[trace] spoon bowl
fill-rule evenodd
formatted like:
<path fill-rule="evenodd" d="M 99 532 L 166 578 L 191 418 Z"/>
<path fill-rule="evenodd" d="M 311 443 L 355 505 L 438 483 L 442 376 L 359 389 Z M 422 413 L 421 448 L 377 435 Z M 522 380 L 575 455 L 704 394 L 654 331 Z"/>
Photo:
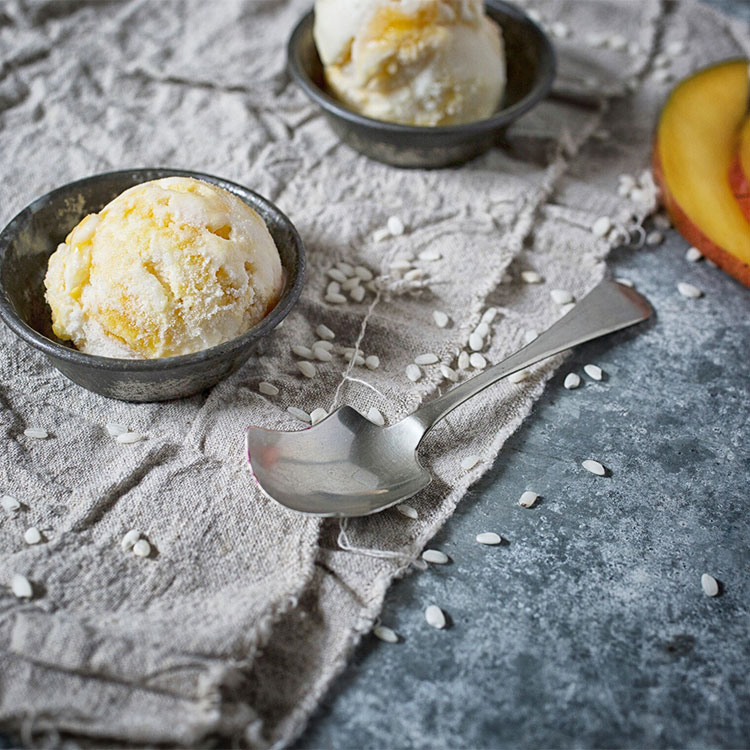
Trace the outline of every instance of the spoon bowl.
<path fill-rule="evenodd" d="M 259 484 L 270 497 L 294 511 L 323 516 L 357 516 L 368 515 L 403 501 L 426 487 L 432 481 L 429 472 L 420 465 L 416 451 L 424 430 L 419 423 L 406 420 L 391 427 L 381 427 L 372 423 L 351 407 L 345 405 L 314 426 L 298 432 L 281 432 L 252 427 L 247 430 L 246 441 L 248 460 Z"/>

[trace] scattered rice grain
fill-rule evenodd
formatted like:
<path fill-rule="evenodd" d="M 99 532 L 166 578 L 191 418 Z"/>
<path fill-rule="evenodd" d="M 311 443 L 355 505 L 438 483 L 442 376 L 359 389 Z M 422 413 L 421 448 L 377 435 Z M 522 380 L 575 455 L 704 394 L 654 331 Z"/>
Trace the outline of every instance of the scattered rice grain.
<path fill-rule="evenodd" d="M 296 363 L 297 368 L 301 374 L 305 377 L 312 379 L 317 375 L 317 370 L 314 364 L 311 362 L 303 360 Z"/>
<path fill-rule="evenodd" d="M 292 406 L 287 407 L 287 412 L 298 419 L 304 422 L 309 424 L 311 421 L 310 415 L 305 411 L 299 408 Z"/>
<path fill-rule="evenodd" d="M 43 428 L 36 427 L 32 427 L 24 430 L 24 435 L 30 438 L 37 439 L 44 439 L 48 438 L 48 432 Z"/>
<path fill-rule="evenodd" d="M 346 282 L 347 276 L 342 271 L 337 268 L 331 268 L 327 270 L 327 275 L 336 282 L 341 283 Z"/>
<path fill-rule="evenodd" d="M 291 346 L 291 350 L 295 355 L 306 359 L 310 359 L 314 358 L 314 354 L 312 350 L 308 347 L 303 345 L 296 344 Z"/>
<path fill-rule="evenodd" d="M 441 259 L 442 257 L 441 253 L 435 250 L 428 249 L 423 251 L 418 254 L 418 258 L 423 261 L 436 261 Z"/>
<path fill-rule="evenodd" d="M 258 390 L 261 394 L 269 396 L 275 396 L 279 394 L 279 389 L 274 385 L 270 383 L 265 381 L 261 381 L 258 386 Z"/>
<path fill-rule="evenodd" d="M 315 408 L 310 414 L 310 420 L 312 425 L 317 424 L 328 416 L 328 412 L 323 408 Z"/>
<path fill-rule="evenodd" d="M 41 534 L 37 527 L 32 526 L 27 529 L 24 534 L 24 541 L 29 545 L 34 545 L 39 543 L 42 539 Z"/>
<path fill-rule="evenodd" d="M 484 345 L 484 341 L 483 337 L 479 335 L 474 331 L 469 338 L 469 346 L 472 351 L 478 351 L 482 349 Z"/>
<path fill-rule="evenodd" d="M 138 540 L 141 538 L 141 533 L 135 529 L 131 529 L 124 535 L 121 541 L 121 547 L 123 551 L 130 551 Z"/>
<path fill-rule="evenodd" d="M 386 228 L 380 228 L 375 230 L 373 234 L 373 241 L 377 242 L 381 242 L 391 237 L 390 231 Z"/>
<path fill-rule="evenodd" d="M 581 380 L 580 376 L 576 373 L 569 373 L 565 378 L 563 385 L 566 389 L 571 390 L 578 388 L 581 384 Z"/>
<path fill-rule="evenodd" d="M 461 351 L 458 357 L 457 365 L 460 370 L 467 370 L 470 365 L 470 358 L 469 354 L 465 351 Z"/>
<path fill-rule="evenodd" d="M 415 520 L 419 518 L 418 513 L 416 509 L 412 506 L 407 504 L 400 504 L 396 506 L 396 510 L 402 515 L 410 519 Z"/>
<path fill-rule="evenodd" d="M 455 370 L 449 366 L 445 364 L 441 364 L 440 367 L 441 374 L 448 380 L 452 382 L 458 382 L 459 377 Z"/>
<path fill-rule="evenodd" d="M 351 276 L 354 272 L 354 267 L 346 261 L 341 261 L 336 264 L 338 269 L 342 271 L 347 277 Z"/>
<path fill-rule="evenodd" d="M 690 262 L 698 262 L 703 258 L 703 254 L 695 247 L 690 246 L 687 251 L 686 250 L 685 259 Z"/>
<path fill-rule="evenodd" d="M 341 289 L 346 291 L 350 291 L 355 288 L 360 286 L 362 281 L 359 277 L 355 276 L 356 277 L 349 278 L 341 284 Z"/>
<path fill-rule="evenodd" d="M 533 507 L 536 502 L 538 497 L 537 493 L 528 490 L 523 492 L 518 502 L 520 506 L 525 508 L 529 508 Z"/>
<path fill-rule="evenodd" d="M 601 238 L 605 237 L 610 231 L 612 227 L 612 222 L 609 216 L 601 216 L 593 224 L 591 230 L 594 235 Z"/>
<path fill-rule="evenodd" d="M 648 233 L 645 240 L 646 245 L 651 246 L 661 245 L 664 241 L 664 235 L 661 231 L 655 230 Z"/>
<path fill-rule="evenodd" d="M 685 282 L 680 282 L 677 286 L 678 292 L 684 297 L 690 299 L 696 299 L 701 297 L 703 293 L 700 289 L 693 285 L 689 283 Z"/>
<path fill-rule="evenodd" d="M 11 591 L 18 599 L 30 599 L 33 595 L 33 589 L 29 580 L 24 576 L 20 574 L 14 574 L 11 579 Z"/>
<path fill-rule="evenodd" d="M 543 282 L 543 278 L 540 274 L 535 271 L 521 271 L 521 278 L 525 284 L 537 284 Z"/>
<path fill-rule="evenodd" d="M 491 325 L 494 321 L 497 315 L 498 311 L 495 307 L 490 307 L 485 310 L 481 318 L 481 323 L 487 324 L 487 326 Z"/>
<path fill-rule="evenodd" d="M 123 434 L 129 431 L 129 428 L 124 425 L 116 423 L 106 423 L 105 427 L 108 433 L 111 437 L 115 437 L 118 435 Z"/>
<path fill-rule="evenodd" d="M 341 292 L 341 284 L 336 281 L 331 281 L 326 288 L 326 295 L 332 295 L 337 294 Z"/>
<path fill-rule="evenodd" d="M 7 512 L 14 512 L 20 509 L 21 506 L 19 501 L 14 497 L 6 494 L 0 497 L 0 506 Z"/>
<path fill-rule="evenodd" d="M 395 216 L 391 216 L 387 221 L 387 225 L 388 229 L 392 236 L 399 236 L 403 234 L 405 230 L 404 224 L 400 218 Z"/>
<path fill-rule="evenodd" d="M 445 615 L 441 609 L 435 605 L 429 605 L 425 611 L 425 618 L 427 623 L 432 627 L 438 629 L 443 629 L 446 625 L 446 620 Z"/>
<path fill-rule="evenodd" d="M 320 347 L 314 345 L 312 349 L 315 359 L 322 362 L 330 362 L 334 359 L 331 351 L 326 348 Z"/>
<path fill-rule="evenodd" d="M 512 373 L 508 377 L 508 381 L 512 383 L 519 383 L 524 381 L 528 379 L 530 375 L 529 371 L 525 369 Z"/>
<path fill-rule="evenodd" d="M 423 560 L 429 563 L 442 565 L 449 563 L 449 557 L 444 552 L 433 549 L 425 549 L 421 556 Z"/>
<path fill-rule="evenodd" d="M 365 365 L 368 369 L 373 370 L 378 369 L 380 365 L 380 358 L 376 355 L 370 355 L 365 358 Z"/>
<path fill-rule="evenodd" d="M 367 268 L 363 266 L 359 265 L 354 267 L 354 272 L 358 278 L 365 282 L 370 281 L 374 278 L 373 273 Z"/>
<path fill-rule="evenodd" d="M 596 381 L 601 381 L 603 378 L 603 373 L 602 369 L 598 366 L 593 364 L 588 364 L 583 367 L 585 373 L 591 378 Z"/>
<path fill-rule="evenodd" d="M 367 419 L 374 424 L 380 426 L 384 426 L 385 422 L 384 418 L 381 412 L 375 407 L 371 407 L 368 411 L 367 415 Z"/>
<path fill-rule="evenodd" d="M 487 361 L 483 355 L 477 352 L 473 352 L 469 357 L 469 361 L 472 367 L 476 369 L 485 369 L 487 365 Z"/>
<path fill-rule="evenodd" d="M 390 628 L 380 625 L 376 625 L 372 631 L 375 636 L 382 641 L 389 643 L 397 643 L 399 639 L 398 635 Z"/>
<path fill-rule="evenodd" d="M 348 301 L 345 296 L 339 293 L 340 294 L 328 294 L 324 297 L 324 301 L 325 301 L 331 304 L 344 304 Z"/>
<path fill-rule="evenodd" d="M 437 310 L 433 312 L 433 318 L 436 325 L 440 328 L 444 328 L 448 325 L 449 321 L 449 317 L 446 313 Z"/>
<path fill-rule="evenodd" d="M 604 466 L 599 462 L 595 460 L 587 459 L 582 462 L 582 466 L 588 471 L 598 476 L 603 476 L 606 474 L 606 470 Z"/>
<path fill-rule="evenodd" d="M 437 363 L 440 359 L 432 352 L 423 354 L 416 356 L 414 362 L 418 365 L 429 365 Z"/>
<path fill-rule="evenodd" d="M 364 287 L 358 286 L 350 291 L 350 296 L 353 301 L 360 303 L 364 300 L 365 294 L 366 293 Z"/>
<path fill-rule="evenodd" d="M 619 284 L 627 287 L 632 288 L 634 287 L 634 283 L 630 280 L 625 278 L 618 277 L 613 280 Z"/>
<path fill-rule="evenodd" d="M 413 382 L 417 382 L 421 378 L 422 374 L 421 370 L 416 364 L 411 364 L 406 367 L 406 374 L 407 378 Z"/>
<path fill-rule="evenodd" d="M 146 435 L 136 432 L 127 432 L 116 436 L 115 441 L 121 444 L 133 444 L 141 441 L 146 440 Z"/>
<path fill-rule="evenodd" d="M 569 304 L 573 302 L 575 298 L 569 291 L 561 289 L 554 289 L 550 291 L 550 296 L 555 303 L 561 306 Z"/>
<path fill-rule="evenodd" d="M 714 597 L 718 595 L 719 589 L 718 581 L 711 575 L 704 573 L 701 578 L 701 585 L 705 594 L 710 597 Z"/>
<path fill-rule="evenodd" d="M 323 324 L 319 324 L 316 329 L 316 334 L 322 339 L 330 341 L 335 339 L 335 334 L 330 328 Z"/>
<path fill-rule="evenodd" d="M 493 532 L 484 532 L 476 535 L 476 541 L 481 544 L 488 545 L 498 545 L 502 543 L 502 538 L 497 534 Z"/>
<path fill-rule="evenodd" d="M 133 546 L 132 551 L 134 555 L 145 558 L 149 556 L 151 552 L 151 547 L 149 543 L 146 539 L 139 539 Z"/>

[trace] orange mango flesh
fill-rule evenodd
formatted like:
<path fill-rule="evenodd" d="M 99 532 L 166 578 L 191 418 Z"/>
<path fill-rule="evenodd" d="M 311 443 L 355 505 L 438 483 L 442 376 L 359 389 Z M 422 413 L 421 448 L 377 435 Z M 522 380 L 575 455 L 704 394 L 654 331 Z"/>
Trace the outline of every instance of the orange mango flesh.
<path fill-rule="evenodd" d="M 706 69 L 685 80 L 675 88 L 662 111 L 658 127 L 654 158 L 655 176 L 661 188 L 666 206 L 677 229 L 706 255 L 745 284 L 750 286 L 750 224 L 738 205 L 728 179 L 731 165 L 737 150 L 740 128 L 747 111 L 749 88 L 747 60 L 732 60 Z"/>
<path fill-rule="evenodd" d="M 738 151 L 730 169 L 729 179 L 732 190 L 743 214 L 750 222 L 750 116 L 745 121 L 740 135 Z"/>

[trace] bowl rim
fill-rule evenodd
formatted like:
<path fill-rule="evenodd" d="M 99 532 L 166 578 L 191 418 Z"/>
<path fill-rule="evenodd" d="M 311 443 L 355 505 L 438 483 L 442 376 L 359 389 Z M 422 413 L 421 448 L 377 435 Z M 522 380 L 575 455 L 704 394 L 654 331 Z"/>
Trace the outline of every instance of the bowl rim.
<path fill-rule="evenodd" d="M 288 217 L 270 200 L 240 184 L 203 172 L 162 167 L 122 169 L 95 174 L 60 186 L 37 198 L 16 214 L 0 233 L 0 265 L 4 263 L 8 246 L 19 230 L 42 205 L 58 199 L 77 187 L 97 182 L 105 178 L 120 176 L 134 177 L 137 181 L 138 175 L 149 176 L 145 181 L 175 176 L 199 179 L 221 187 L 236 195 L 255 210 L 255 206 L 244 199 L 250 195 L 292 236 L 296 258 L 296 268 L 292 279 L 286 278 L 284 291 L 275 306 L 261 321 L 244 333 L 224 343 L 190 354 L 154 359 L 132 359 L 107 357 L 85 353 L 58 343 L 38 332 L 19 316 L 9 299 L 4 285 L 0 289 L 0 319 L 25 342 L 51 357 L 65 360 L 71 364 L 103 370 L 137 372 L 141 373 L 167 371 L 187 367 L 234 355 L 272 331 L 288 314 L 301 295 L 306 273 L 306 261 L 304 245 L 296 228 Z M 289 277 L 290 270 L 281 264 Z"/>
<path fill-rule="evenodd" d="M 315 83 L 300 63 L 297 53 L 302 36 L 314 21 L 314 7 L 309 9 L 300 19 L 291 33 L 287 46 L 287 67 L 292 77 L 308 96 L 328 113 L 356 125 L 395 135 L 412 136 L 430 134 L 434 139 L 451 138 L 485 133 L 503 127 L 527 112 L 549 93 L 556 75 L 557 61 L 553 45 L 548 35 L 521 9 L 503 0 L 485 0 L 485 7 L 514 18 L 526 25 L 539 40 L 542 52 L 539 67 L 542 73 L 528 94 L 510 107 L 502 108 L 488 118 L 455 125 L 419 126 L 395 123 L 366 116 L 348 108 Z"/>

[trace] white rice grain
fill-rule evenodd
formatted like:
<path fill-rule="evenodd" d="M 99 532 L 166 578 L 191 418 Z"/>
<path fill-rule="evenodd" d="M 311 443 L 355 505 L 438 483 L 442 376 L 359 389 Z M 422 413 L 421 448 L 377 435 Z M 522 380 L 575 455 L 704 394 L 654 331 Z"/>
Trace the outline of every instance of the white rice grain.
<path fill-rule="evenodd" d="M 151 552 L 151 547 L 148 541 L 142 538 L 137 541 L 133 546 L 132 550 L 133 554 L 139 557 L 145 558 L 149 556 Z"/>
<path fill-rule="evenodd" d="M 403 221 L 399 217 L 395 216 L 391 216 L 387 221 L 387 227 L 392 236 L 399 236 L 404 234 L 405 228 Z"/>
<path fill-rule="evenodd" d="M 563 385 L 566 389 L 570 390 L 577 389 L 581 384 L 581 380 L 580 376 L 576 373 L 569 373 L 565 378 Z"/>
<path fill-rule="evenodd" d="M 575 298 L 569 291 L 561 289 L 554 289 L 550 291 L 550 296 L 555 303 L 561 306 L 569 304 L 573 302 Z"/>
<path fill-rule="evenodd" d="M 374 424 L 378 426 L 384 426 L 385 422 L 384 418 L 381 412 L 375 407 L 370 407 L 367 413 L 367 419 Z"/>
<path fill-rule="evenodd" d="M 486 545 L 490 545 L 492 546 L 501 544 L 502 538 L 497 534 L 493 532 L 482 532 L 476 536 L 476 541 L 481 544 Z"/>
<path fill-rule="evenodd" d="M 319 337 L 321 339 L 330 341 L 335 339 L 335 334 L 330 328 L 323 324 L 319 324 L 316 329 L 316 333 Z"/>
<path fill-rule="evenodd" d="M 317 369 L 313 363 L 305 360 L 297 362 L 296 363 L 297 368 L 303 376 L 311 379 L 316 377 L 317 373 Z"/>
<path fill-rule="evenodd" d="M 47 431 L 43 428 L 36 427 L 32 427 L 24 430 L 24 435 L 30 438 L 37 439 L 45 439 L 49 436 Z"/>
<path fill-rule="evenodd" d="M 440 328 L 444 328 L 448 325 L 449 321 L 449 317 L 446 313 L 437 310 L 433 312 L 433 318 L 436 326 Z"/>
<path fill-rule="evenodd" d="M 588 471 L 598 476 L 605 476 L 606 472 L 605 467 L 599 462 L 595 460 L 587 459 L 582 462 L 582 466 Z"/>
<path fill-rule="evenodd" d="M 275 396 L 279 394 L 279 389 L 274 385 L 270 383 L 265 381 L 261 381 L 258 386 L 258 390 L 261 394 L 269 396 Z"/>
<path fill-rule="evenodd" d="M 472 351 L 480 351 L 484 345 L 484 341 L 483 337 L 479 335 L 474 331 L 469 337 L 469 346 Z"/>
<path fill-rule="evenodd" d="M 14 574 L 11 579 L 11 591 L 18 599 L 30 599 L 33 595 L 33 589 L 29 580 L 24 576 L 20 574 Z"/>
<path fill-rule="evenodd" d="M 679 282 L 677 286 L 678 292 L 684 297 L 688 299 L 696 299 L 701 297 L 703 293 L 700 289 L 692 284 L 685 282 Z"/>
<path fill-rule="evenodd" d="M 441 253 L 435 250 L 428 249 L 423 251 L 418 254 L 418 258 L 423 261 L 436 261 L 441 259 L 442 257 Z"/>
<path fill-rule="evenodd" d="M 37 527 L 32 526 L 27 529 L 24 533 L 24 541 L 29 545 L 34 545 L 39 543 L 42 541 L 42 537 Z"/>
<path fill-rule="evenodd" d="M 469 354 L 465 351 L 461 351 L 458 357 L 457 365 L 460 370 L 467 370 L 470 365 L 470 358 Z"/>
<path fill-rule="evenodd" d="M 425 618 L 427 623 L 432 627 L 438 629 L 443 629 L 446 625 L 446 619 L 445 615 L 441 609 L 435 605 L 429 605 L 425 611 Z"/>
<path fill-rule="evenodd" d="M 596 381 L 601 381 L 603 378 L 603 370 L 599 366 L 592 364 L 588 364 L 583 367 L 585 373 L 591 378 Z"/>
<path fill-rule="evenodd" d="M 132 444 L 146 440 L 147 436 L 141 433 L 135 432 L 127 432 L 116 436 L 115 441 L 121 444 Z"/>
<path fill-rule="evenodd" d="M 400 504 L 396 506 L 396 509 L 401 515 L 413 520 L 419 519 L 418 513 L 416 509 L 410 505 L 406 504 Z"/>
<path fill-rule="evenodd" d="M 376 355 L 368 355 L 365 359 L 364 363 L 367 368 L 371 370 L 375 370 L 379 368 L 380 364 L 380 358 Z"/>
<path fill-rule="evenodd" d="M 719 589 L 718 581 L 711 575 L 704 573 L 701 578 L 701 585 L 705 594 L 710 597 L 714 597 L 718 595 Z"/>
<path fill-rule="evenodd" d="M 354 267 L 354 272 L 358 278 L 365 282 L 370 281 L 374 278 L 373 273 L 367 268 L 361 265 L 359 265 Z"/>
<path fill-rule="evenodd" d="M 346 282 L 347 276 L 342 271 L 336 268 L 332 268 L 327 270 L 327 275 L 336 282 L 341 283 Z"/>
<path fill-rule="evenodd" d="M 529 284 L 537 284 L 543 282 L 543 278 L 540 274 L 535 271 L 521 271 L 521 277 L 524 283 Z"/>
<path fill-rule="evenodd" d="M 115 437 L 121 434 L 123 434 L 129 431 L 129 428 L 124 425 L 117 423 L 106 423 L 105 428 L 111 437 Z"/>
<path fill-rule="evenodd" d="M 512 383 L 519 383 L 524 381 L 528 379 L 530 375 L 529 371 L 525 369 L 512 373 L 508 377 L 508 381 Z"/>
<path fill-rule="evenodd" d="M 610 231 L 612 227 L 612 220 L 607 216 L 601 216 L 592 224 L 591 230 L 594 235 L 600 238 L 605 237 Z"/>
<path fill-rule="evenodd" d="M 366 293 L 364 287 L 358 286 L 350 291 L 350 296 L 352 300 L 360 304 L 364 299 Z"/>
<path fill-rule="evenodd" d="M 135 529 L 131 529 L 124 535 L 121 541 L 121 546 L 122 550 L 126 552 L 131 550 L 135 544 L 141 537 L 141 532 Z"/>
<path fill-rule="evenodd" d="M 449 557 L 444 552 L 433 549 L 425 549 L 421 556 L 424 561 L 429 563 L 442 565 L 449 563 Z"/>
<path fill-rule="evenodd" d="M 377 625 L 372 630 L 373 634 L 380 640 L 389 643 L 397 643 L 399 639 L 398 635 L 390 628 L 381 625 Z"/>
<path fill-rule="evenodd" d="M 297 407 L 289 406 L 286 411 L 298 419 L 306 423 L 310 424 L 311 420 L 310 415 L 305 411 Z"/>
<path fill-rule="evenodd" d="M 422 354 L 417 356 L 414 361 L 416 365 L 429 365 L 437 363 L 440 359 L 433 353 L 429 352 L 429 353 Z"/>
<path fill-rule="evenodd" d="M 695 247 L 690 246 L 685 254 L 685 258 L 688 262 L 692 262 L 694 263 L 700 261 L 704 257 L 702 253 Z"/>
<path fill-rule="evenodd" d="M 537 493 L 528 490 L 523 492 L 518 502 L 520 506 L 525 508 L 529 508 L 533 507 L 536 502 L 538 497 Z"/>
<path fill-rule="evenodd" d="M 5 511 L 10 513 L 19 510 L 21 506 L 20 502 L 14 497 L 10 495 L 6 494 L 0 497 L 0 505 Z"/>
<path fill-rule="evenodd" d="M 291 351 L 297 356 L 306 359 L 310 359 L 314 358 L 314 355 L 312 349 L 308 347 L 303 345 L 296 344 L 291 346 Z"/>
<path fill-rule="evenodd" d="M 487 362 L 483 355 L 477 352 L 475 352 L 470 355 L 469 360 L 472 367 L 476 369 L 483 369 L 487 367 Z"/>
<path fill-rule="evenodd" d="M 317 424 L 328 416 L 328 412 L 323 408 L 315 408 L 310 414 L 310 420 L 312 425 Z"/>
<path fill-rule="evenodd" d="M 441 363 L 440 368 L 441 374 L 448 380 L 452 382 L 458 382 L 459 377 L 455 370 L 449 366 Z"/>
<path fill-rule="evenodd" d="M 417 382 L 422 376 L 422 372 L 418 366 L 414 364 L 411 364 L 406 367 L 406 374 L 407 378 L 413 382 Z"/>

